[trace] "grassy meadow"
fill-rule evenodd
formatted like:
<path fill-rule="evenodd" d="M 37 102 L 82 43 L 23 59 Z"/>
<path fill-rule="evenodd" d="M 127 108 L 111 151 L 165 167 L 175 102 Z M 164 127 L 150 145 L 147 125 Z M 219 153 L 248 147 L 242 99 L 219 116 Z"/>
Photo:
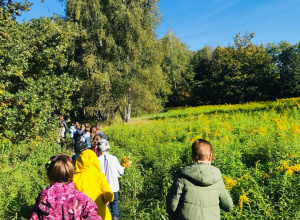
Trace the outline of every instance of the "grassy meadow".
<path fill-rule="evenodd" d="M 299 176 L 300 166 L 300 156 L 299 152 L 300 144 L 300 97 L 269 102 L 251 103 L 240 105 L 224 105 L 174 109 L 158 114 L 135 118 L 128 124 L 116 123 L 103 128 L 108 137 L 111 145 L 111 153 L 117 156 L 120 161 L 129 159 L 133 162 L 120 180 L 121 189 L 119 195 L 120 219 L 168 219 L 165 209 L 165 197 L 176 173 L 180 168 L 192 162 L 190 156 L 191 152 L 190 148 L 193 141 L 201 137 L 212 143 L 213 149 L 213 164 L 221 170 L 227 188 L 230 192 L 234 202 L 234 210 L 229 213 L 221 212 L 222 219 L 300 219 L 300 180 Z M 26 217 L 40 190 L 48 185 L 45 175 L 44 165 L 49 156 L 61 151 L 60 147 L 54 140 L 42 143 L 38 141 L 28 144 L 11 145 L 8 141 L 3 140 L 0 146 L 0 208 L 0 219 L 21 219 Z M 72 155 L 72 150 L 66 150 L 68 154 Z"/>

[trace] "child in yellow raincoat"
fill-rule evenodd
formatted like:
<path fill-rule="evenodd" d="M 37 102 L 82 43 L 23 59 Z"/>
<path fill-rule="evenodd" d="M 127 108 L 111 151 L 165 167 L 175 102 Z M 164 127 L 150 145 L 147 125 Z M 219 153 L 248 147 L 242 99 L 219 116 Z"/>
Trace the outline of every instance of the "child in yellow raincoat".
<path fill-rule="evenodd" d="M 75 174 L 73 178 L 73 182 L 75 183 L 75 189 L 76 189 L 85 193 L 94 201 L 96 202 L 98 209 L 98 213 L 102 218 L 104 220 L 112 220 L 111 214 L 107 206 L 107 203 L 113 201 L 114 195 L 110 188 L 110 187 L 104 174 L 100 172 L 100 167 L 98 159 L 96 155 L 92 150 L 88 149 L 84 149 L 79 155 L 75 163 Z"/>

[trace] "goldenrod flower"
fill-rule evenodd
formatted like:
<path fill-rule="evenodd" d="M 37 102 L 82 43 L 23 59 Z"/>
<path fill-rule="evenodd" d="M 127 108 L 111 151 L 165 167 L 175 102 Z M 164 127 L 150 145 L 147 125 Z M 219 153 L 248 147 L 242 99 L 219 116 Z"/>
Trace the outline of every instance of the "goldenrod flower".
<path fill-rule="evenodd" d="M 239 198 L 239 202 L 238 205 L 242 211 L 243 208 L 243 204 L 245 203 L 249 203 L 250 201 L 250 200 L 246 195 L 244 190 L 242 187 L 242 193 Z"/>
<path fill-rule="evenodd" d="M 225 184 L 226 190 L 228 190 L 234 187 L 237 183 L 237 181 L 230 178 L 231 177 L 226 177 L 224 174 L 223 176 L 225 180 Z"/>
<path fill-rule="evenodd" d="M 123 161 L 122 166 L 126 168 L 131 166 L 132 162 L 130 159 L 130 156 L 127 157 L 123 156 L 122 157 L 122 163 Z"/>

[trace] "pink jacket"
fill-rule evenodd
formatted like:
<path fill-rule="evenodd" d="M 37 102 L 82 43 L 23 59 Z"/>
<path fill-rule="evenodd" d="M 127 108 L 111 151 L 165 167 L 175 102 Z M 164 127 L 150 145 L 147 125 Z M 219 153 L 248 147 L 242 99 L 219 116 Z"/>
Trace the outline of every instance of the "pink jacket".
<path fill-rule="evenodd" d="M 101 217 L 97 215 L 97 207 L 94 201 L 90 199 L 87 195 L 81 192 L 74 189 L 74 183 L 65 184 L 61 183 L 54 183 L 41 191 L 32 209 L 29 219 L 34 220 L 38 219 L 41 220 L 58 220 L 62 219 L 67 220 L 79 220 L 83 219 L 96 220 L 101 220 Z"/>

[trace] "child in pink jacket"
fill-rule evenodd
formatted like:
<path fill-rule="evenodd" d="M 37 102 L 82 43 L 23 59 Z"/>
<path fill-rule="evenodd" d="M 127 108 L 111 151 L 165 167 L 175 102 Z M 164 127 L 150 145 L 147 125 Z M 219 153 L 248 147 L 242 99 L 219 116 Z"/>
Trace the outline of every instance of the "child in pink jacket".
<path fill-rule="evenodd" d="M 69 220 L 79 220 L 83 219 L 96 220 L 101 220 L 101 217 L 97 215 L 97 207 L 94 201 L 90 199 L 87 195 L 81 192 L 74 189 L 74 184 L 72 180 L 74 173 L 74 167 L 70 160 L 69 156 L 64 154 L 58 154 L 49 158 L 49 162 L 45 165 L 47 172 L 47 176 L 49 180 L 51 185 L 42 190 L 36 200 L 36 202 L 32 208 L 32 210 L 29 219 L 32 220 L 44 219 L 47 220 L 53 219 L 58 220 L 62 219 Z"/>

